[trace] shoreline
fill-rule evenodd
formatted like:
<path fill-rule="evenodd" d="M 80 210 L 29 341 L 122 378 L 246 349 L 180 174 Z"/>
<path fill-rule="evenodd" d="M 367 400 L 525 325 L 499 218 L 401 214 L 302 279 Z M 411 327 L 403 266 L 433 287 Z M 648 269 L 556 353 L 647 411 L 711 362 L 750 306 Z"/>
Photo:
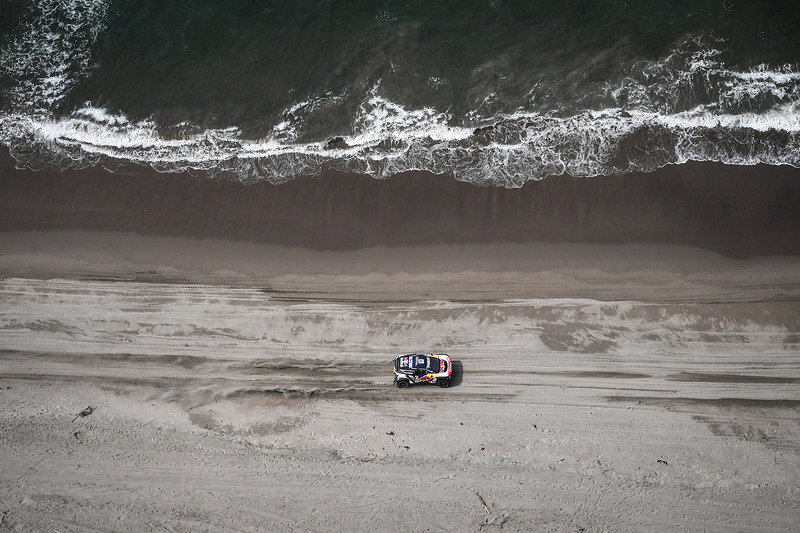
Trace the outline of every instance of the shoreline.
<path fill-rule="evenodd" d="M 710 163 L 692 163 L 664 168 L 652 173 L 590 178 L 553 177 L 515 189 L 481 187 L 455 181 L 452 177 L 413 172 L 383 180 L 331 172 L 315 177 L 300 177 L 281 185 L 257 184 L 247 186 L 234 182 L 184 174 L 162 174 L 139 167 L 122 168 L 115 172 L 94 168 L 61 172 L 16 170 L 7 151 L 0 158 L 0 232 L 75 230 L 133 233 L 156 236 L 227 240 L 322 250 L 355 250 L 367 248 L 451 244 L 527 243 L 655 244 L 682 245 L 710 250 L 734 259 L 769 255 L 800 255 L 800 169 L 789 167 L 736 167 Z"/>

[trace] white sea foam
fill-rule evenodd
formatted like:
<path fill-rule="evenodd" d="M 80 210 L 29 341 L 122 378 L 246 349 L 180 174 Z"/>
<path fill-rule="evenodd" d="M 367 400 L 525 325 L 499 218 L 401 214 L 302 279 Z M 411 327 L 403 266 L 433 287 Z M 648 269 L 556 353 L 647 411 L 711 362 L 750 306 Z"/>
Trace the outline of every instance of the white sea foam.
<path fill-rule="evenodd" d="M 619 84 L 607 84 L 606 90 L 611 98 L 622 107 L 656 112 L 667 115 L 687 110 L 701 104 L 724 113 L 737 114 L 800 101 L 800 73 L 788 64 L 775 68 L 762 64 L 745 71 L 739 71 L 730 68 L 720 59 L 724 53 L 716 48 L 724 43 L 712 38 L 697 36 L 676 45 L 670 53 L 661 59 L 636 63 Z M 697 102 L 698 98 L 707 101 Z"/>
<path fill-rule="evenodd" d="M 308 116 L 317 111 L 332 107 L 340 103 L 344 97 L 343 95 L 336 95 L 329 92 L 320 97 L 311 97 L 305 100 L 295 103 L 281 113 L 281 121 L 272 128 L 272 138 L 286 142 L 295 141 L 300 134 L 300 130 L 304 122 Z"/>
<path fill-rule="evenodd" d="M 367 99 L 360 106 L 353 125 L 354 134 L 349 139 L 357 146 L 369 145 L 390 139 L 407 143 L 422 139 L 433 141 L 455 141 L 468 138 L 472 133 L 471 128 L 455 127 L 449 125 L 452 119 L 448 113 L 438 112 L 430 107 L 410 111 L 398 104 L 377 95 L 377 86 L 370 93 Z"/>
<path fill-rule="evenodd" d="M 448 125 L 448 117 L 429 109 L 407 111 L 401 105 L 372 96 L 362 107 L 354 123 L 354 134 L 344 137 L 342 148 L 328 148 L 325 143 L 290 143 L 276 137 L 258 140 L 243 139 L 236 128 L 210 130 L 180 139 L 162 139 L 154 122 L 149 120 L 134 122 L 124 116 L 88 106 L 80 109 L 68 118 L 57 120 L 7 116 L 2 119 L 2 135 L 13 148 L 15 139 L 46 148 L 59 165 L 79 166 L 133 162 L 166 171 L 198 170 L 229 174 L 247 182 L 262 180 L 281 182 L 298 175 L 319 173 L 324 165 L 384 178 L 403 171 L 422 169 L 437 173 L 451 173 L 463 181 L 514 187 L 548 175 L 592 176 L 636 170 L 650 170 L 667 164 L 708 160 L 747 165 L 758 163 L 800 165 L 798 104 L 788 104 L 765 113 L 722 115 L 701 107 L 663 117 L 657 113 L 611 109 L 563 118 L 522 112 L 498 118 L 497 122 L 483 131 Z M 22 164 L 36 166 L 41 163 L 26 159 L 26 151 L 12 151 Z M 709 129 L 718 133 L 708 136 Z"/>
<path fill-rule="evenodd" d="M 766 132 L 770 130 L 788 132 L 800 132 L 800 103 L 795 102 L 780 105 L 765 112 L 759 113 L 720 114 L 706 106 L 699 106 L 694 109 L 658 118 L 663 124 L 681 129 L 702 128 L 744 129 L 759 132 Z"/>
<path fill-rule="evenodd" d="M 17 101 L 0 116 L 0 139 L 22 167 L 80 168 L 99 164 L 110 167 L 129 163 L 150 166 L 162 172 L 200 171 L 232 177 L 247 182 L 266 180 L 277 184 L 299 175 L 317 174 L 326 167 L 384 178 L 410 169 L 450 174 L 465 182 L 514 187 L 551 175 L 594 176 L 642 170 L 691 161 L 717 161 L 738 165 L 767 164 L 800 166 L 800 74 L 787 65 L 773 70 L 764 64 L 743 73 L 724 66 L 718 50 L 702 40 L 688 40 L 661 60 L 635 64 L 617 85 L 607 83 L 603 89 L 616 106 L 553 114 L 522 109 L 503 115 L 485 115 L 482 110 L 498 96 L 493 92 L 477 103 L 475 109 L 461 117 L 429 107 L 410 109 L 381 95 L 380 82 L 368 91 L 354 113 L 349 133 L 332 142 L 303 142 L 302 137 L 308 121 L 345 101 L 346 95 L 329 93 L 299 101 L 286 108 L 264 138 L 248 139 L 235 127 L 202 131 L 189 123 L 171 130 L 198 132 L 164 137 L 153 119 L 134 121 L 124 115 L 87 104 L 64 118 L 55 118 L 49 109 L 59 102 L 92 65 L 88 52 L 69 57 L 61 52 L 91 43 L 101 29 L 106 6 L 101 2 L 42 0 L 34 5 L 40 22 L 27 24 L 36 37 L 21 36 L 0 52 L 0 66 L 20 83 L 14 93 Z M 57 35 L 47 28 L 48 15 L 60 9 L 55 19 L 75 21 Z M 695 94 L 709 95 L 705 101 L 696 102 Z M 529 101 L 536 100 L 537 86 L 529 94 Z"/>
<path fill-rule="evenodd" d="M 98 36 L 104 29 L 108 3 L 101 0 L 35 0 L 27 3 L 24 23 L 17 31 L 13 39 L 0 49 L 0 72 L 19 82 L 12 94 L 15 106 L 28 112 L 48 110 L 61 103 L 70 90 L 92 67 L 91 50 Z"/>

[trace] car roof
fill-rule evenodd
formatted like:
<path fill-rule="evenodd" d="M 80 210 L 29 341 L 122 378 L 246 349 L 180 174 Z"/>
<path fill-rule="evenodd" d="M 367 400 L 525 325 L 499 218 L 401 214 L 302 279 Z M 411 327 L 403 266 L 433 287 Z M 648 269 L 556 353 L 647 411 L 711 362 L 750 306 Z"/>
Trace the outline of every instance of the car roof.
<path fill-rule="evenodd" d="M 418 354 L 411 354 L 398 357 L 399 362 L 398 366 L 402 369 L 423 369 L 427 367 L 429 363 L 429 356 Z"/>

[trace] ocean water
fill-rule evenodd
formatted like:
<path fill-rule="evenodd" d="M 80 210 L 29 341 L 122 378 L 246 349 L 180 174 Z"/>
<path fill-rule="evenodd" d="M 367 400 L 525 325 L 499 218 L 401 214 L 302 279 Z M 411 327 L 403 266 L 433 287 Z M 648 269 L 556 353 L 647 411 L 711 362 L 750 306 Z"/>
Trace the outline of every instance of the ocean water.
<path fill-rule="evenodd" d="M 689 161 L 715 161 L 733 165 L 800 165 L 800 3 L 795 0 L 557 0 L 271 1 L 265 0 L 0 0 L 0 140 L 21 168 L 50 169 L 144 165 L 162 172 L 194 171 L 218 178 L 279 183 L 328 168 L 386 178 L 409 169 L 449 174 L 464 182 L 512 187 L 553 175 L 589 177 L 644 171 Z"/>

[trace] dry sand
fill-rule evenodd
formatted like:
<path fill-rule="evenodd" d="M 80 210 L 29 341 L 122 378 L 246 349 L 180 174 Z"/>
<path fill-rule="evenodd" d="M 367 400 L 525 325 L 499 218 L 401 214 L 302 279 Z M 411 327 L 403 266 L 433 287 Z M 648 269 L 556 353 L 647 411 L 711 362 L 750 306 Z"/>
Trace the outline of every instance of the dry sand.
<path fill-rule="evenodd" d="M 105 233 L 0 233 L 0 531 L 797 531 L 800 515 L 800 258 L 775 256 L 736 261 L 690 247 L 644 245 L 518 244 L 459 245 L 320 252 L 260 245 Z M 412 351 L 447 351 L 458 364 L 452 388 L 393 388 L 390 359 Z"/>

